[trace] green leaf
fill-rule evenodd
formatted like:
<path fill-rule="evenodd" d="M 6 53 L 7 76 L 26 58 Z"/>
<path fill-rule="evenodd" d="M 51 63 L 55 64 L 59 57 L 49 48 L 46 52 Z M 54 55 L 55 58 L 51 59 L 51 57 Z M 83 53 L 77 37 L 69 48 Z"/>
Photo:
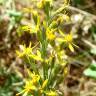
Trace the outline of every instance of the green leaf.
<path fill-rule="evenodd" d="M 88 76 L 89 77 L 95 78 L 96 80 L 96 71 L 94 71 L 89 68 L 84 71 L 84 75 Z"/>
<path fill-rule="evenodd" d="M 84 0 L 74 0 L 74 4 L 77 5 L 83 5 L 85 3 Z"/>
<path fill-rule="evenodd" d="M 96 63 L 93 63 L 89 66 L 91 67 L 92 66 L 96 68 Z"/>
<path fill-rule="evenodd" d="M 9 14 L 11 16 L 18 17 L 16 16 L 21 16 L 23 14 L 21 12 L 13 10 L 7 10 L 7 14 Z"/>
<path fill-rule="evenodd" d="M 92 78 L 96 79 L 96 63 L 92 63 L 89 67 L 90 68 L 88 68 L 84 71 L 84 75 L 85 75 Z"/>
<path fill-rule="evenodd" d="M 93 48 L 89 51 L 94 55 L 96 55 L 96 48 Z"/>

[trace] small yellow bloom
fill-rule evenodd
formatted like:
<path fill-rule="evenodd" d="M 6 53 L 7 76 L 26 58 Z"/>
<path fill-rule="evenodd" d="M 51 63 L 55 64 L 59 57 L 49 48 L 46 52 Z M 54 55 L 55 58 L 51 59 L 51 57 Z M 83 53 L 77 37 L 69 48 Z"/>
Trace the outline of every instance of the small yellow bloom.
<path fill-rule="evenodd" d="M 49 96 L 58 96 L 58 94 L 54 91 L 50 90 L 49 92 L 46 92 L 46 95 Z"/>
<path fill-rule="evenodd" d="M 16 49 L 16 52 L 18 57 L 22 57 L 28 55 L 28 54 L 32 54 L 32 51 L 33 47 L 31 47 L 31 42 L 29 46 L 29 47 L 24 46 L 26 45 L 20 45 L 20 50 L 22 51 L 17 51 Z"/>
<path fill-rule="evenodd" d="M 41 1 L 37 4 L 38 8 L 44 8 L 46 6 L 46 2 L 49 2 L 51 5 L 53 0 L 39 0 Z"/>
<path fill-rule="evenodd" d="M 33 32 L 32 29 L 32 25 L 23 25 L 25 26 L 21 26 L 21 30 L 20 31 L 32 33 Z"/>
<path fill-rule="evenodd" d="M 41 54 L 39 50 L 37 50 L 37 54 L 35 54 L 32 52 L 34 48 L 38 45 L 38 42 L 35 46 L 31 47 L 31 42 L 29 46 L 29 47 L 24 46 L 26 45 L 20 45 L 20 47 L 21 51 L 17 51 L 16 49 L 16 52 L 18 57 L 22 57 L 27 56 L 28 58 L 28 56 L 34 59 L 35 60 L 39 61 L 43 61 L 42 56 L 41 58 Z"/>
<path fill-rule="evenodd" d="M 68 45 L 68 46 L 72 53 L 73 51 L 74 53 L 74 49 L 73 44 L 74 46 L 73 41 L 73 40 L 72 36 L 73 38 L 72 34 L 69 34 L 65 36 L 64 40 Z"/>
<path fill-rule="evenodd" d="M 25 83 L 24 90 L 17 94 L 18 95 L 23 94 L 25 96 L 24 94 L 26 94 L 26 96 L 27 96 L 28 93 L 33 92 L 34 92 L 34 91 L 39 89 L 38 86 L 39 88 L 38 83 L 40 79 L 40 75 L 36 74 L 34 73 L 36 72 L 31 72 L 28 68 L 27 70 L 28 74 L 30 78 L 29 79 L 25 79 Z"/>
<path fill-rule="evenodd" d="M 33 84 L 36 84 L 38 81 L 39 83 L 40 77 L 39 75 L 35 75 L 32 77 L 32 80 Z"/>
<path fill-rule="evenodd" d="M 55 39 L 55 33 L 54 35 L 52 28 L 51 31 L 48 27 L 46 31 L 46 36 L 48 40 L 52 40 L 51 41 Z"/>
<path fill-rule="evenodd" d="M 65 42 L 68 46 L 68 48 L 72 51 L 70 52 L 74 52 L 74 47 L 73 46 L 79 47 L 77 46 L 73 43 L 73 35 L 71 33 L 66 35 L 60 30 L 59 29 L 59 33 L 64 37 L 62 38 L 57 38 L 58 41 Z"/>
<path fill-rule="evenodd" d="M 73 38 L 72 34 L 67 34 L 64 38 L 65 43 L 66 42 L 71 43 L 73 42 L 73 40 L 72 36 Z"/>
<path fill-rule="evenodd" d="M 36 72 L 32 72 L 28 69 L 27 68 L 27 72 L 29 76 L 29 78 L 30 76 L 34 85 L 35 83 L 39 82 L 40 78 L 40 75 L 36 74 L 34 73 Z"/>
<path fill-rule="evenodd" d="M 68 61 L 64 60 L 65 52 L 64 50 L 59 51 L 58 49 L 57 52 L 57 58 L 59 59 L 57 59 L 60 63 L 60 65 L 65 66 L 66 66 L 67 62 Z"/>
<path fill-rule="evenodd" d="M 25 87 L 24 85 L 25 90 L 29 92 L 31 90 L 36 90 L 36 86 L 33 85 L 34 81 L 33 83 L 33 80 L 28 80 L 30 81 L 26 81 Z"/>
<path fill-rule="evenodd" d="M 33 91 L 37 89 L 35 85 L 34 87 L 32 80 L 26 80 L 24 88 L 24 90 L 23 90 L 19 93 L 15 95 L 17 96 L 21 94 L 23 94 L 24 96 L 28 96 L 27 95 L 30 91 Z M 25 95 L 25 94 L 26 94 L 26 95 Z"/>
<path fill-rule="evenodd" d="M 19 36 L 22 36 L 22 34 L 24 34 L 26 32 L 30 33 L 30 34 L 37 33 L 39 29 L 40 23 L 39 19 L 35 21 L 37 22 L 37 25 L 35 26 L 36 25 L 28 24 L 28 25 L 24 25 L 19 27 L 19 28 L 17 29 L 17 32 Z M 39 18 L 39 17 L 38 17 Z"/>
<path fill-rule="evenodd" d="M 38 49 L 37 52 L 37 54 L 30 54 L 29 57 L 30 57 L 37 61 L 43 61 L 42 56 L 41 58 L 41 53 Z"/>
<path fill-rule="evenodd" d="M 65 67 L 64 70 L 64 75 L 67 75 L 68 71 L 68 67 Z"/>
<path fill-rule="evenodd" d="M 38 2 L 37 4 L 38 8 L 43 8 L 45 3 L 45 0 L 40 0 L 39 4 Z"/>

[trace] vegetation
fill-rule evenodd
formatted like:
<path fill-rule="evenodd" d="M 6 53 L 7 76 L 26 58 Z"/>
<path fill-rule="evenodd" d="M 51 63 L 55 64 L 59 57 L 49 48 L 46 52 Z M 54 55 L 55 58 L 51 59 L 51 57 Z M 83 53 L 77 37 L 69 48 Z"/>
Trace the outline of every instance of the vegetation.
<path fill-rule="evenodd" d="M 95 2 L 91 0 L 87 1 L 88 0 L 20 0 L 0 0 L 0 65 L 0 96 L 57 96 L 96 96 L 96 87 L 95 89 L 96 81 L 95 83 L 96 77 L 96 39 L 96 25 L 95 19 L 96 21 L 95 10 Z"/>

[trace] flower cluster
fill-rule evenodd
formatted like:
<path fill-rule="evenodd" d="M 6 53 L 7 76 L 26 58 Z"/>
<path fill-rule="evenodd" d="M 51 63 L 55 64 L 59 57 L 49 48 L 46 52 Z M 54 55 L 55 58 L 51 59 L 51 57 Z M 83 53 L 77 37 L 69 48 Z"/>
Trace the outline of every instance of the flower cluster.
<path fill-rule="evenodd" d="M 42 9 L 45 14 L 45 18 L 42 23 L 40 20 L 40 17 L 41 19 L 39 12 L 32 9 L 34 11 L 31 11 L 34 23 L 34 28 L 30 28 L 28 25 L 21 27 L 21 30 L 19 31 L 29 30 L 30 35 L 31 34 L 35 34 L 35 35 L 37 38 L 37 44 L 32 47 L 31 43 L 28 48 L 24 45 L 20 45 L 20 47 L 21 51 L 16 51 L 16 52 L 19 57 L 23 57 L 25 63 L 30 64 L 30 66 L 32 70 L 32 72 L 31 73 L 28 69 L 29 78 L 26 79 L 25 82 L 24 90 L 18 94 L 23 94 L 23 96 L 30 96 L 27 94 L 31 94 L 31 96 L 57 96 L 59 95 L 58 88 L 59 84 L 63 81 L 68 72 L 68 67 L 66 59 L 65 45 L 67 45 L 66 47 L 70 49 L 72 53 L 73 51 L 74 53 L 74 47 L 76 46 L 73 41 L 73 37 L 72 33 L 66 34 L 60 27 L 60 26 L 64 20 L 65 23 L 65 18 L 67 22 L 69 19 L 69 18 L 65 13 L 62 19 L 58 14 L 62 11 L 61 8 L 56 11 L 55 15 L 53 14 L 51 9 L 53 0 L 41 0 L 39 3 L 39 10 L 41 10 Z M 26 10 L 29 12 L 30 12 L 30 10 Z M 66 1 L 65 3 L 67 4 Z M 30 31 L 31 29 L 31 33 Z M 62 73 L 64 74 L 61 74 Z"/>
<path fill-rule="evenodd" d="M 52 90 L 45 89 L 48 83 L 48 79 L 44 80 L 41 79 L 43 78 L 39 77 L 41 76 L 34 73 L 33 71 L 33 74 L 30 70 L 26 70 L 28 71 L 28 74 L 30 78 L 25 80 L 24 90 L 23 90 L 19 93 L 15 95 L 18 96 L 21 94 L 23 94 L 23 96 L 27 96 L 29 93 L 34 94 L 31 96 L 35 96 L 33 95 L 36 94 L 39 96 L 41 96 L 41 94 L 45 94 L 47 96 L 57 96 L 57 92 L 56 92 Z"/>

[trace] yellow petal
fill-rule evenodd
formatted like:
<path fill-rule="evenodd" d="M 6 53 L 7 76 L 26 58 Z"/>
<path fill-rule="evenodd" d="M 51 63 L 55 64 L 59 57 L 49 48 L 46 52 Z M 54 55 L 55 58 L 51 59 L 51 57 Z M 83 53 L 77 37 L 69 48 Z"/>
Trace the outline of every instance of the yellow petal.
<path fill-rule="evenodd" d="M 68 72 L 68 67 L 65 67 L 64 70 L 64 74 L 65 76 Z"/>
<path fill-rule="evenodd" d="M 47 86 L 48 80 L 47 78 L 43 83 L 42 86 L 42 88 L 45 88 L 46 84 Z"/>
<path fill-rule="evenodd" d="M 65 40 L 62 38 L 57 38 L 58 41 L 63 42 Z"/>
<path fill-rule="evenodd" d="M 41 53 L 38 49 L 37 52 L 37 56 L 41 57 Z"/>
<path fill-rule="evenodd" d="M 65 35 L 60 29 L 59 32 L 62 36 L 66 36 Z"/>
<path fill-rule="evenodd" d="M 46 95 L 49 96 L 58 96 L 56 92 L 51 90 L 48 92 L 46 92 Z"/>
<path fill-rule="evenodd" d="M 74 53 L 74 49 L 72 45 L 73 44 L 69 44 L 68 46 L 72 53 L 73 51 Z"/>

